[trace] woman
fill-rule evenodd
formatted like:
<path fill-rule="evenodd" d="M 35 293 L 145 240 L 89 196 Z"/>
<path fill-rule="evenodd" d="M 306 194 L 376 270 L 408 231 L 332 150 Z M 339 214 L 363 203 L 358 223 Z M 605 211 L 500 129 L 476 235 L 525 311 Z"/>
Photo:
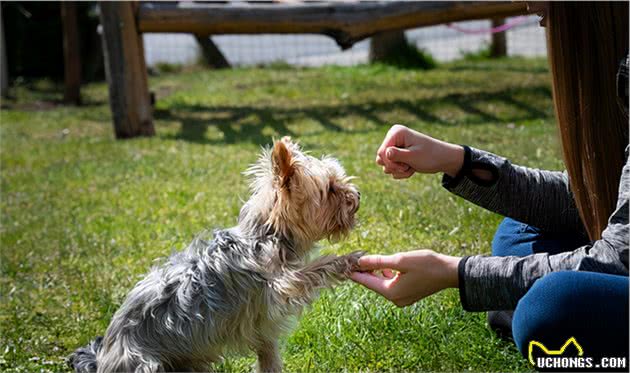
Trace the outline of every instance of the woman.
<path fill-rule="evenodd" d="M 526 356 L 531 341 L 537 341 L 552 349 L 558 349 L 573 336 L 583 349 L 585 357 L 628 356 L 628 222 L 630 185 L 630 167 L 628 163 L 628 81 L 628 3 L 551 2 L 546 4 L 535 3 L 536 11 L 542 13 L 547 30 L 548 51 L 553 83 L 553 98 L 567 173 L 545 171 L 516 166 L 496 155 L 472 148 L 446 143 L 399 125 L 391 128 L 377 153 L 377 163 L 395 179 L 407 178 L 416 173 L 444 173 L 443 184 L 446 189 L 482 207 L 506 216 L 493 239 L 493 256 L 452 257 L 426 250 L 414 251 L 387 256 L 373 255 L 362 257 L 359 264 L 363 272 L 352 273 L 353 280 L 381 294 L 399 306 L 406 306 L 445 288 L 458 287 L 463 308 L 470 311 L 499 311 L 488 313 L 491 326 L 512 334 L 517 347 Z"/>

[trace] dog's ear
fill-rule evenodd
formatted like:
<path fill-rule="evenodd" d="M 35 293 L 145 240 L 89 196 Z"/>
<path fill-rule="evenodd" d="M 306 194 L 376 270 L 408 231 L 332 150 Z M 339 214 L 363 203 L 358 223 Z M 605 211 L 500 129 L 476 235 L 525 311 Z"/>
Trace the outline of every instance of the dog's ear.
<path fill-rule="evenodd" d="M 275 142 L 272 154 L 273 170 L 275 175 L 279 178 L 281 188 L 289 188 L 291 178 L 294 174 L 295 170 L 291 153 L 286 143 L 285 139 Z"/>

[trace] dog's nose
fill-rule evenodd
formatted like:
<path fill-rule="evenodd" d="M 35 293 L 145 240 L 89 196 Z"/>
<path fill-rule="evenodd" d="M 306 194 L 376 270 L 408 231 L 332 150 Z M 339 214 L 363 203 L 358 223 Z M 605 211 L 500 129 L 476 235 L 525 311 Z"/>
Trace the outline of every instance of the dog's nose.
<path fill-rule="evenodd" d="M 361 194 L 358 190 L 357 192 L 359 201 L 361 198 Z"/>

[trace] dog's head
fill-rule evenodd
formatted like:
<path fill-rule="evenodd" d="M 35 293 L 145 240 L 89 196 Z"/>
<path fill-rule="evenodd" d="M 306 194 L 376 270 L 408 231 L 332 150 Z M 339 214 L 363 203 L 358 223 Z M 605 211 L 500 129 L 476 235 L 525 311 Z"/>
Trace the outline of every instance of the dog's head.
<path fill-rule="evenodd" d="M 326 238 L 335 240 L 347 234 L 355 225 L 355 214 L 359 208 L 360 194 L 338 161 L 331 157 L 316 158 L 302 152 L 299 146 L 288 137 L 275 142 L 272 149 L 265 151 L 259 161 L 248 170 L 247 174 L 252 176 L 252 196 L 241 212 L 241 219 L 248 219 L 245 215 L 256 216 L 259 222 L 270 226 L 285 237 L 305 243 L 310 243 Z"/>

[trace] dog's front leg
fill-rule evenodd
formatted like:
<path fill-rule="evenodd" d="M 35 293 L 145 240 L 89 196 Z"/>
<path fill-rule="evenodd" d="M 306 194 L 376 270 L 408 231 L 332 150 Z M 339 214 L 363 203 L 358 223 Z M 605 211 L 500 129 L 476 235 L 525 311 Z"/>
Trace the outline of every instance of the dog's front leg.
<path fill-rule="evenodd" d="M 334 256 L 330 255 L 320 257 L 301 268 L 285 272 L 273 281 L 272 287 L 276 296 L 280 298 L 280 304 L 304 305 L 310 303 L 311 299 L 319 289 L 330 287 L 335 283 L 346 279 L 352 271 L 357 269 L 357 263 L 359 258 L 364 255 L 364 252 L 354 252 L 350 254 L 342 256 Z"/>

